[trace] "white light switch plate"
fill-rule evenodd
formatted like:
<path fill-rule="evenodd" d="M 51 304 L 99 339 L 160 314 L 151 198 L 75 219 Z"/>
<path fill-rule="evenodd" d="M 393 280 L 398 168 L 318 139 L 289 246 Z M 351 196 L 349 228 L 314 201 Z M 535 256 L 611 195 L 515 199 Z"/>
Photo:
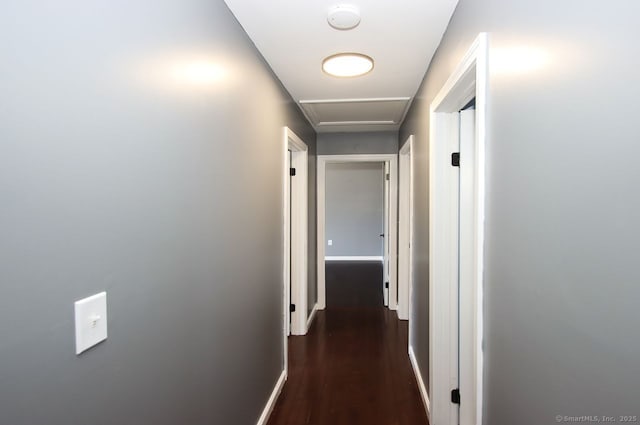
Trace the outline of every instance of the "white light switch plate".
<path fill-rule="evenodd" d="M 333 245 L 333 241 L 332 240 L 328 240 L 328 246 L 332 246 Z"/>
<path fill-rule="evenodd" d="M 102 341 L 107 339 L 107 315 L 106 292 L 103 292 L 75 302 L 75 325 L 76 347 L 76 355 L 81 353 Z"/>

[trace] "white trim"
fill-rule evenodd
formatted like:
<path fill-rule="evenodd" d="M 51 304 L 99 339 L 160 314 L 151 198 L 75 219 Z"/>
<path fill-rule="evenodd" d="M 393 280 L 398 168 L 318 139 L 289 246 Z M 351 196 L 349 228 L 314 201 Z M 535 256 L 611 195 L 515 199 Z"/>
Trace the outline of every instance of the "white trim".
<path fill-rule="evenodd" d="M 311 312 L 308 317 L 307 322 L 307 333 L 314 319 L 318 309 L 318 306 L 316 302 L 313 307 Z"/>
<path fill-rule="evenodd" d="M 257 425 L 266 425 L 268 421 L 269 417 L 272 412 L 274 407 L 287 379 L 287 371 L 283 370 L 264 408 L 262 413 L 257 422 Z"/>
<path fill-rule="evenodd" d="M 390 265 L 389 263 L 390 251 L 389 230 L 391 226 L 390 217 L 390 181 L 386 179 L 386 175 L 390 173 L 390 168 L 388 162 L 384 162 L 384 173 L 385 177 L 383 183 L 383 237 L 383 255 L 384 259 L 383 264 L 383 280 L 385 283 L 383 290 L 383 305 L 391 309 L 392 307 L 390 304 L 391 285 L 385 282 L 390 282 Z"/>
<path fill-rule="evenodd" d="M 392 310 L 397 310 L 397 252 L 398 210 L 398 155 L 394 154 L 392 160 L 388 161 L 390 174 L 389 187 L 390 202 L 389 207 L 389 232 L 388 239 L 390 248 L 388 266 L 390 280 L 389 283 L 389 293 L 391 294 L 389 298 L 389 308 Z"/>
<path fill-rule="evenodd" d="M 474 286 L 475 235 L 474 216 L 475 204 L 474 197 L 475 141 L 475 110 L 465 110 L 460 112 L 460 152 L 464 159 L 461 163 L 459 183 L 460 190 L 459 207 L 461 212 L 459 218 L 460 249 L 459 254 L 460 289 L 459 294 L 459 342 L 459 383 L 460 389 L 469 389 L 474 387 L 473 370 L 474 357 L 473 348 L 475 309 L 473 300 Z M 460 404 L 460 415 L 462 423 L 474 424 L 470 421 L 474 418 L 473 404 L 466 403 L 464 406 Z M 464 396 L 468 398 L 472 391 L 466 390 Z"/>
<path fill-rule="evenodd" d="M 362 103 L 375 102 L 398 101 L 409 101 L 411 97 L 390 97 L 386 98 L 358 98 L 336 99 L 323 99 L 301 100 L 298 102 L 301 104 L 322 104 L 345 103 Z"/>
<path fill-rule="evenodd" d="M 482 425 L 482 388 L 483 370 L 482 347 L 482 285 L 484 208 L 485 186 L 484 161 L 488 84 L 488 39 L 486 33 L 481 33 L 433 101 L 430 108 L 429 199 L 429 348 L 429 382 L 432 422 L 441 425 L 457 424 L 464 425 Z M 450 208 L 455 207 L 452 192 L 458 193 L 455 174 L 451 172 L 450 157 L 450 142 L 458 139 L 460 109 L 475 96 L 476 102 L 475 142 L 471 153 L 465 145 L 461 146 L 461 169 L 466 167 L 465 172 L 461 172 L 460 192 L 461 200 L 471 195 L 472 208 L 460 208 L 460 216 Z M 463 402 L 458 410 L 450 401 L 451 383 L 458 380 L 456 367 L 459 360 L 459 389 Z M 457 272 L 458 268 L 460 281 L 459 336 L 456 324 L 458 316 Z M 459 237 L 459 252 L 453 239 L 458 229 L 458 218 L 463 224 Z"/>
<path fill-rule="evenodd" d="M 388 238 L 390 243 L 389 265 L 390 271 L 389 293 L 397 295 L 397 224 L 397 183 L 398 177 L 397 154 L 354 154 L 350 155 L 317 155 L 317 261 L 318 265 L 317 276 L 317 299 L 318 309 L 322 310 L 326 308 L 325 256 L 325 189 L 326 163 L 371 162 L 378 162 L 389 163 L 390 169 L 390 201 L 389 222 L 395 224 L 390 226 Z M 390 299 L 389 308 L 393 310 L 397 309 L 397 297 L 393 295 Z"/>
<path fill-rule="evenodd" d="M 412 346 L 409 346 L 409 357 L 412 368 L 418 384 L 418 388 L 425 408 L 426 413 L 430 424 L 431 422 L 431 412 L 429 396 L 423 380 L 421 372 Z"/>
<path fill-rule="evenodd" d="M 317 183 L 316 199 L 317 211 L 317 260 L 317 276 L 316 280 L 317 284 L 317 306 L 320 311 L 326 308 L 325 268 L 324 257 L 325 259 L 325 219 L 324 215 L 325 207 L 325 196 L 324 185 L 326 173 L 324 165 L 320 167 L 320 156 L 317 156 L 317 163 L 316 173 Z"/>
<path fill-rule="evenodd" d="M 285 133 L 286 133 L 288 149 L 295 151 L 307 151 L 308 148 L 305 142 L 301 139 L 291 130 L 287 127 L 285 127 Z"/>
<path fill-rule="evenodd" d="M 376 261 L 383 262 L 385 257 L 381 256 L 325 256 L 325 261 Z"/>
<path fill-rule="evenodd" d="M 398 121 L 388 120 L 382 120 L 378 121 L 321 121 L 316 125 L 321 126 L 325 126 L 346 125 L 387 125 L 398 124 Z"/>
<path fill-rule="evenodd" d="M 284 239 L 284 287 L 285 299 L 284 303 L 285 325 L 285 334 L 306 335 L 307 312 L 308 270 L 307 264 L 308 238 L 308 149 L 306 144 L 294 133 L 288 127 L 284 127 L 284 185 Z M 289 180 L 288 150 L 292 152 L 291 167 L 296 168 L 296 176 Z M 291 314 L 288 303 L 296 304 L 296 311 Z M 292 204 L 290 209 L 288 202 L 290 194 Z M 291 283 L 291 294 L 289 294 L 289 278 Z M 289 330 L 289 315 L 291 315 L 291 325 Z M 285 358 L 287 356 L 285 341 Z M 292 185 L 289 191 L 289 181 Z"/>
<path fill-rule="evenodd" d="M 398 317 L 402 320 L 409 320 L 412 314 L 410 306 L 410 298 L 412 289 L 413 265 L 412 251 L 413 239 L 413 224 L 414 220 L 413 213 L 413 198 L 414 176 L 413 152 L 414 136 L 410 134 L 399 153 L 399 184 L 398 239 Z"/>
<path fill-rule="evenodd" d="M 283 180 L 283 307 L 283 366 L 284 370 L 288 370 L 288 337 L 290 334 L 290 310 L 289 306 L 290 302 L 290 238 L 290 194 L 288 172 L 289 163 L 288 144 L 288 136 L 285 126 L 284 133 L 284 139 L 282 147 L 283 172 L 282 176 Z"/>

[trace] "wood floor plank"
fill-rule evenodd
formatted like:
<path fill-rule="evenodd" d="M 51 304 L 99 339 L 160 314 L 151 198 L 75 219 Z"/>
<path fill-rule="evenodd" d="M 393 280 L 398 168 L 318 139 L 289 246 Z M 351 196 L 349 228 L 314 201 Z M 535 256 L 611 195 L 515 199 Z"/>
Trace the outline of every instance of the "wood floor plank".
<path fill-rule="evenodd" d="M 319 311 L 307 336 L 291 336 L 289 342 L 289 376 L 268 423 L 274 425 L 420 425 L 428 423 L 415 378 L 407 354 L 408 322 L 398 321 L 396 313 L 382 307 L 381 268 L 377 263 L 343 264 L 327 265 L 327 310 Z"/>

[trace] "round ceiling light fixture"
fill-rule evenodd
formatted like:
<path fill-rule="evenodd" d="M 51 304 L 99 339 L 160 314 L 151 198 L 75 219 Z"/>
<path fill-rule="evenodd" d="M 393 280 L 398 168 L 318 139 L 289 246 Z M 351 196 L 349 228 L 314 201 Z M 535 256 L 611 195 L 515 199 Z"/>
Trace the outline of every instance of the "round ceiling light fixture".
<path fill-rule="evenodd" d="M 364 75 L 370 72 L 374 66 L 374 62 L 372 58 L 366 55 L 358 53 L 339 53 L 325 58 L 322 63 L 322 68 L 324 72 L 332 76 L 339 77 L 354 77 Z"/>
<path fill-rule="evenodd" d="M 339 30 L 349 30 L 354 28 L 359 25 L 361 19 L 359 10 L 356 6 L 347 4 L 333 6 L 329 10 L 327 20 L 330 26 Z"/>

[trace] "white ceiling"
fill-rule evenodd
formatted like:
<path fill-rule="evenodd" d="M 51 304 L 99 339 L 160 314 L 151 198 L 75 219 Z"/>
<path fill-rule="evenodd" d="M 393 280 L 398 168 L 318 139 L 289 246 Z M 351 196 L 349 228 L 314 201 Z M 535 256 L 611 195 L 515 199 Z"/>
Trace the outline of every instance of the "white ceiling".
<path fill-rule="evenodd" d="M 398 129 L 409 105 L 418 88 L 455 8 L 458 0 L 359 0 L 339 2 L 326 0 L 224 0 L 278 77 L 318 132 L 353 131 L 385 131 Z M 321 69 L 322 59 L 339 52 L 358 52 L 371 56 L 375 62 L 374 70 L 365 76 L 351 78 L 338 78 L 327 75 Z M 359 8 L 362 21 L 356 28 L 346 31 L 335 30 L 327 24 L 327 14 L 330 7 L 338 4 L 353 4 Z"/>

